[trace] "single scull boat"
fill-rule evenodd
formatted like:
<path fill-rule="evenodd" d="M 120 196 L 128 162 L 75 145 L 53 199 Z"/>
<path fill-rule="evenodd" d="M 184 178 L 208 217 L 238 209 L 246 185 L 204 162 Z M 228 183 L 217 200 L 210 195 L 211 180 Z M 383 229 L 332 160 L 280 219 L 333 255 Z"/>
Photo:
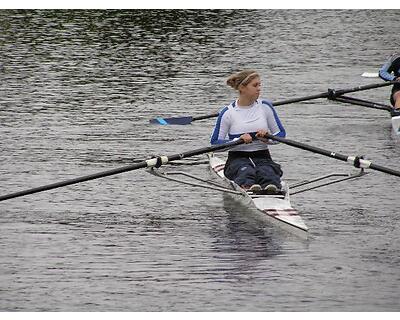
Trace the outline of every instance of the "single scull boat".
<path fill-rule="evenodd" d="M 244 190 L 234 182 L 226 178 L 224 174 L 225 161 L 213 154 L 209 154 L 209 163 L 211 171 L 223 182 L 226 187 L 239 192 L 238 194 L 233 194 L 234 197 L 241 201 L 244 205 L 257 211 L 259 216 L 270 222 L 279 224 L 282 227 L 288 227 L 307 232 L 308 228 L 299 214 L 291 205 L 290 201 L 289 186 L 282 180 L 282 191 L 278 194 L 252 193 L 254 192 Z"/>
<path fill-rule="evenodd" d="M 216 156 L 214 152 L 207 153 L 208 161 L 200 161 L 196 164 L 208 164 L 213 176 L 212 180 L 196 176 L 183 171 L 167 170 L 161 170 L 158 168 L 152 167 L 147 170 L 157 176 L 176 182 L 194 187 L 204 188 L 228 194 L 237 200 L 247 208 L 250 213 L 264 222 L 275 225 L 285 230 L 300 236 L 304 238 L 308 236 L 308 228 L 296 209 L 293 208 L 290 201 L 290 196 L 336 183 L 360 177 L 366 174 L 363 169 L 351 174 L 347 173 L 333 173 L 308 180 L 296 183 L 290 186 L 284 181 L 282 181 L 282 192 L 275 194 L 269 194 L 264 192 L 254 193 L 243 189 L 235 183 L 224 176 L 224 171 L 225 161 L 220 157 Z M 179 162 L 174 161 L 174 164 L 192 166 L 195 162 Z M 248 214 L 244 211 L 243 214 Z"/>

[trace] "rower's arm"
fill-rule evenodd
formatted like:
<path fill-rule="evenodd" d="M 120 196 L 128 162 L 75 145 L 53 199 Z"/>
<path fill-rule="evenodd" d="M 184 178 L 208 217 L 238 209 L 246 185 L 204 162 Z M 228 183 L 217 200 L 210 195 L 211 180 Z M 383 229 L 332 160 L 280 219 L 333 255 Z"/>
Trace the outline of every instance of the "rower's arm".
<path fill-rule="evenodd" d="M 379 73 L 379 77 L 384 80 L 387 81 L 392 81 L 396 79 L 396 74 L 392 73 L 397 73 L 397 69 L 395 72 L 395 65 L 399 65 L 400 61 L 400 54 L 393 54 L 381 68 L 380 67 Z"/>
<path fill-rule="evenodd" d="M 282 138 L 286 137 L 286 133 L 285 129 L 280 120 L 277 113 L 272 104 L 273 103 L 264 100 L 262 105 L 266 105 L 266 113 L 268 128 L 271 134 L 275 136 L 282 137 Z"/>
<path fill-rule="evenodd" d="M 231 141 L 233 140 L 226 139 L 228 135 L 229 127 L 228 120 L 226 116 L 226 111 L 228 111 L 227 107 L 220 112 L 219 113 L 210 141 L 211 145 L 225 144 L 226 143 Z"/>
<path fill-rule="evenodd" d="M 390 73 L 392 72 L 391 69 L 392 63 L 389 61 L 383 65 L 379 71 L 379 77 L 384 80 L 387 81 L 391 81 L 395 80 L 396 77 L 392 74 Z"/>

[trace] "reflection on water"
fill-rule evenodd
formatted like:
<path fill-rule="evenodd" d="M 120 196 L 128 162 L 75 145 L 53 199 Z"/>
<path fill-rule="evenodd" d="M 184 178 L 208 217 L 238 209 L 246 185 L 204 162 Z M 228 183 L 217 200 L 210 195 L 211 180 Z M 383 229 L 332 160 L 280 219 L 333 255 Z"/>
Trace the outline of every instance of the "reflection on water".
<path fill-rule="evenodd" d="M 228 213 L 227 222 L 225 227 L 223 236 L 215 237 L 221 241 L 217 243 L 225 250 L 230 249 L 242 257 L 241 259 L 250 263 L 255 263 L 258 259 L 263 260 L 280 254 L 281 250 L 279 241 L 282 236 L 278 229 L 263 222 L 252 213 L 248 208 L 228 194 L 223 194 L 223 208 Z M 224 239 L 229 239 L 229 243 L 223 243 Z"/>

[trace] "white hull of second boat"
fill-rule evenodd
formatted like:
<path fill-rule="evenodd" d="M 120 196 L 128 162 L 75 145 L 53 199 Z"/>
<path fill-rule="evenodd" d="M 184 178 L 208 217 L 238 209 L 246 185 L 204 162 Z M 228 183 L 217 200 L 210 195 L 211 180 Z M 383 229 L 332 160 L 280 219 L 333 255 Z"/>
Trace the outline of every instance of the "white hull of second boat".
<path fill-rule="evenodd" d="M 287 186 L 283 181 L 282 185 L 286 195 L 274 195 L 258 194 L 250 192 L 247 192 L 235 183 L 224 176 L 224 170 L 225 163 L 222 159 L 210 154 L 209 159 L 211 171 L 221 179 L 227 187 L 240 192 L 240 194 L 235 196 L 235 198 L 240 200 L 245 205 L 251 209 L 256 209 L 257 215 L 264 220 L 274 223 L 283 228 L 292 232 L 299 232 L 303 235 L 307 234 L 308 229 L 303 220 L 295 209 L 290 205 L 289 191 Z"/>
<path fill-rule="evenodd" d="M 400 116 L 395 116 L 391 118 L 392 128 L 395 134 L 400 135 Z"/>

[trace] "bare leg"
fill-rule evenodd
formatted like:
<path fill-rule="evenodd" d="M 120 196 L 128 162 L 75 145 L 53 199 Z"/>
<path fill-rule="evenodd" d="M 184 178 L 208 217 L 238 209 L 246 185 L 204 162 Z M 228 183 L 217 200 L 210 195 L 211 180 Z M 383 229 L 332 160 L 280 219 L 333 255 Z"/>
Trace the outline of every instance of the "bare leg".
<path fill-rule="evenodd" d="M 395 92 L 393 96 L 395 103 L 394 108 L 398 110 L 400 110 L 400 91 L 396 91 L 398 92 Z"/>

